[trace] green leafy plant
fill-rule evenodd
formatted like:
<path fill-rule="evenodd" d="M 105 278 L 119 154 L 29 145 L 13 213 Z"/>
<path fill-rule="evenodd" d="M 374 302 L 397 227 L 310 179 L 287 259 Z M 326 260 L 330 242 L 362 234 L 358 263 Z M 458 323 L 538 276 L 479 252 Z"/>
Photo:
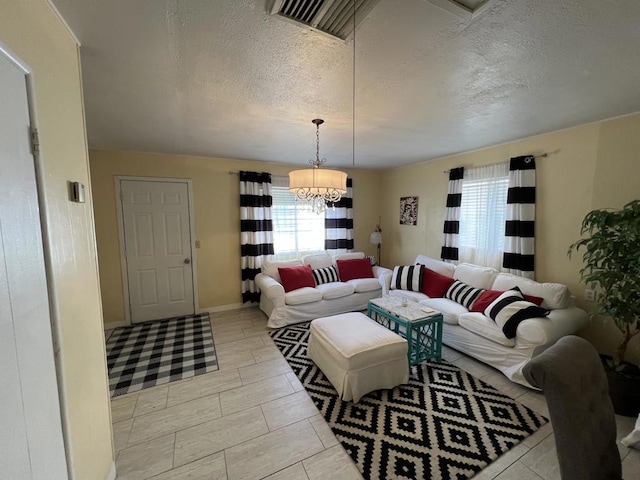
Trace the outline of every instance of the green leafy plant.
<path fill-rule="evenodd" d="M 592 288 L 596 287 L 598 307 L 593 313 L 610 316 L 622 334 L 622 338 L 613 357 L 614 367 L 618 367 L 624 359 L 630 340 L 640 332 L 640 200 L 634 200 L 620 209 L 601 209 L 592 211 L 586 215 L 582 223 L 581 232 L 582 238 L 569 247 L 568 256 L 584 248 L 583 258 L 584 266 L 580 271 L 581 279 Z"/>

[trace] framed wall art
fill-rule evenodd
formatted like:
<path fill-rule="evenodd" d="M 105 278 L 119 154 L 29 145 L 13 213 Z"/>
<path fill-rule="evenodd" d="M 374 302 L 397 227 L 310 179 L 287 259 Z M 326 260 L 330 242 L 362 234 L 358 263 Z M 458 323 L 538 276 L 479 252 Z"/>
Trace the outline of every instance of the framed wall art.
<path fill-rule="evenodd" d="M 418 201 L 419 197 L 415 196 L 409 197 L 400 197 L 400 225 L 417 225 L 418 205 Z"/>

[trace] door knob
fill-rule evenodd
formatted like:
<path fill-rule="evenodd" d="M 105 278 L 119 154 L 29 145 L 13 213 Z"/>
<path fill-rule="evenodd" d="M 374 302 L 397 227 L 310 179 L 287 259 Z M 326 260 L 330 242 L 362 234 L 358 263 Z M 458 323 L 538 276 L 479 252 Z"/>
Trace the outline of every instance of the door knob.
<path fill-rule="evenodd" d="M 188 258 L 187 257 L 184 261 L 184 264 L 190 264 L 191 262 L 192 261 Z"/>

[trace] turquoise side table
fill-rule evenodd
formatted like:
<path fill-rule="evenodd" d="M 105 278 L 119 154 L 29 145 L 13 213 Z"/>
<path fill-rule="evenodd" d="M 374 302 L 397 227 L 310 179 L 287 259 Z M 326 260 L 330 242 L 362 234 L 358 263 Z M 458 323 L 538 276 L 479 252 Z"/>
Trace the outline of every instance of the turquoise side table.
<path fill-rule="evenodd" d="M 441 313 L 434 310 L 427 312 L 422 308 L 429 309 L 409 300 L 405 306 L 402 305 L 402 299 L 395 297 L 386 297 L 372 300 L 368 303 L 367 315 L 378 323 L 404 337 L 408 343 L 408 361 L 411 366 L 433 359 L 437 361 L 441 360 L 442 339 L 443 317 Z"/>

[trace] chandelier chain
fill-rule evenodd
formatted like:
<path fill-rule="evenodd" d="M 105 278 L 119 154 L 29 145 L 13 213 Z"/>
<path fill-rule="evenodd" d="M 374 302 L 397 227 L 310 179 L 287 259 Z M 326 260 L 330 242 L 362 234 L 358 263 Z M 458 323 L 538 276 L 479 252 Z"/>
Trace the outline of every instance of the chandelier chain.
<path fill-rule="evenodd" d="M 355 128 L 356 106 L 356 0 L 353 0 L 353 65 L 352 92 L 352 166 L 355 167 L 355 158 L 356 154 L 355 149 Z"/>

